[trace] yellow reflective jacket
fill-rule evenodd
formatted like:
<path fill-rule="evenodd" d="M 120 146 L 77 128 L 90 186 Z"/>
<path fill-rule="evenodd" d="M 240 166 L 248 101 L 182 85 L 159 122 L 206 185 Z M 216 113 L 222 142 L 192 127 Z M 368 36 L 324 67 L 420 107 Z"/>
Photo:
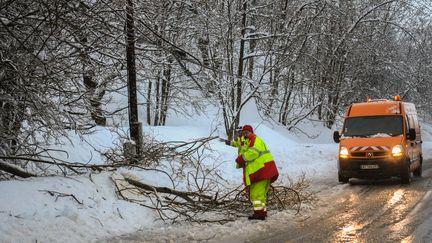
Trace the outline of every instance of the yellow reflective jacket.
<path fill-rule="evenodd" d="M 243 168 L 243 172 L 244 182 L 246 186 L 261 180 L 270 179 L 272 183 L 277 179 L 278 175 L 278 171 L 274 161 L 273 157 L 268 148 L 262 139 L 254 134 L 251 133 L 248 137 L 239 136 L 236 140 L 232 141 L 231 145 L 238 148 L 238 156 L 236 160 L 237 164 L 236 163 L 237 168 Z"/>

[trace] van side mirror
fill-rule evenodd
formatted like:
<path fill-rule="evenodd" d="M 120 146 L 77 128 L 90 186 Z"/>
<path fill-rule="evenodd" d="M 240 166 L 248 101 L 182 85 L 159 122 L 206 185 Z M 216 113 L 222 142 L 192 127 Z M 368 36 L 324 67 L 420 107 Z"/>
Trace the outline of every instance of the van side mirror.
<path fill-rule="evenodd" d="M 414 128 L 410 128 L 408 132 L 408 137 L 410 141 L 411 139 L 411 141 L 416 139 L 416 132 Z"/>
<path fill-rule="evenodd" d="M 340 139 L 341 135 L 340 137 L 339 131 L 335 131 L 333 134 L 333 138 L 336 143 L 339 143 L 340 141 Z"/>

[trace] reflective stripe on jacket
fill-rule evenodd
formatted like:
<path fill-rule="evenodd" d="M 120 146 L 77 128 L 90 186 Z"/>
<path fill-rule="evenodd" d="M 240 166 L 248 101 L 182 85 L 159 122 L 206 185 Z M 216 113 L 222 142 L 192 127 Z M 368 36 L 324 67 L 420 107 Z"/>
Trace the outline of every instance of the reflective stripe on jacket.
<path fill-rule="evenodd" d="M 241 137 L 238 138 L 231 143 L 231 145 L 238 148 L 238 154 L 241 158 L 242 164 L 237 164 L 237 168 L 242 167 L 243 170 L 244 181 L 247 187 L 252 183 L 263 180 L 270 179 L 272 183 L 278 178 L 278 172 L 273 157 L 263 140 L 254 134 L 250 134 L 247 138 Z"/>

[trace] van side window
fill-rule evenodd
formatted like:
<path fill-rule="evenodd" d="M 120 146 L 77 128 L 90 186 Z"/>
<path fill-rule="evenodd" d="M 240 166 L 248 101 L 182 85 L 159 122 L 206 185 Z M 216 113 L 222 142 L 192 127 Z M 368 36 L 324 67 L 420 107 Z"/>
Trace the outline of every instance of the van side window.
<path fill-rule="evenodd" d="M 408 115 L 407 114 L 405 119 L 406 125 L 406 127 L 407 133 L 410 128 L 411 128 Z"/>
<path fill-rule="evenodd" d="M 415 125 L 413 121 L 413 115 L 409 115 L 409 122 L 410 128 L 415 128 Z"/>
<path fill-rule="evenodd" d="M 417 115 L 412 115 L 412 119 L 414 124 L 414 127 L 416 131 L 420 131 L 418 130 L 420 129 L 417 117 Z"/>

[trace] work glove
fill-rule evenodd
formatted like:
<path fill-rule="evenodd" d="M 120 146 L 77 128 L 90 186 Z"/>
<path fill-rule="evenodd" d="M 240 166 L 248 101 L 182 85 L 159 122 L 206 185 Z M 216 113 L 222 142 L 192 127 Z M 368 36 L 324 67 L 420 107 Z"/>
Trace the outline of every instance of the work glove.
<path fill-rule="evenodd" d="M 236 160 L 236 162 L 239 166 L 241 168 L 245 166 L 245 162 L 247 161 L 244 160 L 242 155 L 240 155 L 236 158 L 235 162 Z"/>
<path fill-rule="evenodd" d="M 236 163 L 236 167 L 237 169 L 240 168 L 245 168 L 245 164 L 239 165 L 241 164 Z"/>
<path fill-rule="evenodd" d="M 227 145 L 231 145 L 231 141 L 221 138 L 218 139 L 220 140 L 218 141 L 223 142 Z"/>

